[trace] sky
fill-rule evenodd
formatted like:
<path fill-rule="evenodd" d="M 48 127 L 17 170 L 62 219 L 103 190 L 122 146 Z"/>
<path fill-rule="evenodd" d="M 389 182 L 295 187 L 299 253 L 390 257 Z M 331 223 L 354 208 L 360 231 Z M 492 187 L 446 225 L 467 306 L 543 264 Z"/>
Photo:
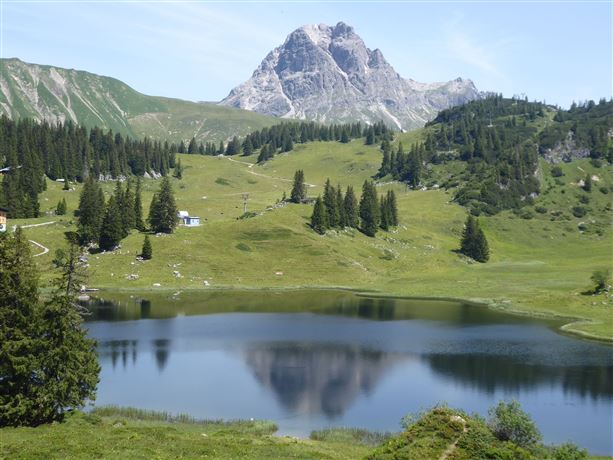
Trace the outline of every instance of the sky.
<path fill-rule="evenodd" d="M 232 88 L 248 79 L 267 53 L 282 43 L 290 32 L 304 24 L 335 24 L 342 21 L 354 27 L 369 48 L 378 48 L 401 76 L 424 82 L 445 81 L 459 77 L 472 79 L 479 90 L 502 93 L 506 96 L 520 95 L 565 107 L 576 101 L 611 97 L 613 93 L 613 1 L 491 1 L 332 1 L 188 1 L 96 0 L 92 1 L 0 0 L 0 57 L 16 57 L 28 62 L 78 69 L 117 78 L 142 93 L 198 101 L 218 101 L 225 97 Z"/>

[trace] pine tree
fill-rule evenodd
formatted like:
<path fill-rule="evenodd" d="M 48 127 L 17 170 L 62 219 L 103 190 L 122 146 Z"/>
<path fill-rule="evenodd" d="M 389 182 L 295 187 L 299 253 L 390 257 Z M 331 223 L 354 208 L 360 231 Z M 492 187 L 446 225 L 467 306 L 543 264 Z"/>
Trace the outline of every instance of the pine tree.
<path fill-rule="evenodd" d="M 97 242 L 99 238 L 100 229 L 105 210 L 104 205 L 104 197 L 99 185 L 94 179 L 90 177 L 86 180 L 80 196 L 78 211 L 79 222 L 78 225 L 78 233 L 82 244 L 87 244 L 93 242 Z"/>
<path fill-rule="evenodd" d="M 188 154 L 195 154 L 197 151 L 197 145 L 196 141 L 194 137 L 193 136 L 189 143 L 187 151 Z"/>
<path fill-rule="evenodd" d="M 245 156 L 249 156 L 253 154 L 254 149 L 251 140 L 250 136 L 247 136 L 244 141 L 242 147 L 244 157 Z"/>
<path fill-rule="evenodd" d="M 387 194 L 387 199 L 390 215 L 390 226 L 398 226 L 398 213 L 396 196 L 394 190 L 389 190 Z"/>
<path fill-rule="evenodd" d="M 591 192 L 592 188 L 593 181 L 592 180 L 591 174 L 588 173 L 585 178 L 583 188 L 586 192 Z"/>
<path fill-rule="evenodd" d="M 353 228 L 357 228 L 359 224 L 358 202 L 353 190 L 353 186 L 348 186 L 346 191 L 343 205 L 346 222 L 346 226 Z"/>
<path fill-rule="evenodd" d="M 335 188 L 331 184 L 329 179 L 327 179 L 324 189 L 323 201 L 326 209 L 328 228 L 335 228 L 339 226 L 340 222 L 340 215 L 337 200 L 337 196 Z"/>
<path fill-rule="evenodd" d="M 55 214 L 58 215 L 65 215 L 67 210 L 67 206 L 65 198 L 62 198 L 58 203 L 56 207 Z"/>
<path fill-rule="evenodd" d="M 350 138 L 349 137 L 348 129 L 347 128 L 343 128 L 345 129 L 342 129 L 340 140 L 341 143 L 349 143 Z"/>
<path fill-rule="evenodd" d="M 340 184 L 337 185 L 336 192 L 336 197 L 335 204 L 338 211 L 339 218 L 338 223 L 339 228 L 345 228 L 347 225 L 347 217 L 345 213 L 344 204 L 344 200 Z"/>
<path fill-rule="evenodd" d="M 178 211 L 176 205 L 173 191 L 169 179 L 166 177 L 162 179 L 159 192 L 154 194 L 150 207 L 149 218 L 149 222 L 154 232 L 168 233 L 172 233 L 178 224 L 177 217 Z"/>
<path fill-rule="evenodd" d="M 99 242 L 98 242 L 100 249 L 104 251 L 113 250 L 119 243 L 124 236 L 124 231 L 121 207 L 117 201 L 117 197 L 114 194 L 108 201 L 104 215 L 100 231 Z"/>
<path fill-rule="evenodd" d="M 139 231 L 143 231 L 145 227 L 143 219 L 142 203 L 141 188 L 141 178 L 139 177 L 136 184 L 136 189 L 134 201 L 134 214 L 135 228 L 139 230 Z"/>
<path fill-rule="evenodd" d="M 486 262 L 489 258 L 489 247 L 484 233 L 480 227 L 479 223 L 473 216 L 469 214 L 466 221 L 464 230 L 462 235 L 460 252 L 465 255 L 479 262 Z"/>
<path fill-rule="evenodd" d="M 65 191 L 69 191 L 70 189 L 70 184 L 69 180 L 67 176 L 64 176 L 64 181 L 62 190 L 63 189 Z"/>
<path fill-rule="evenodd" d="M 311 226 L 313 230 L 320 234 L 324 234 L 329 225 L 327 221 L 327 215 L 326 211 L 325 206 L 320 196 L 318 196 L 316 200 L 311 218 Z"/>
<path fill-rule="evenodd" d="M 181 164 L 181 160 L 179 159 L 176 164 L 174 169 L 174 173 L 173 176 L 178 179 L 180 180 L 182 179 L 183 169 Z"/>
<path fill-rule="evenodd" d="M 66 288 L 75 277 L 71 275 L 78 263 L 78 248 L 76 234 L 62 266 L 62 275 L 50 300 L 42 304 L 38 301 L 39 295 L 36 268 L 30 253 L 29 243 L 19 228 L 14 235 L 0 236 L 0 290 L 3 294 L 0 298 L 0 426 L 36 425 L 62 420 L 65 411 L 82 407 L 86 401 L 94 398 L 100 369 L 97 360 L 94 342 L 86 336 L 74 299 L 74 291 Z"/>
<path fill-rule="evenodd" d="M 293 185 L 290 196 L 290 200 L 295 203 L 300 203 L 306 199 L 306 188 L 304 174 L 303 170 L 297 170 L 294 175 Z"/>
<path fill-rule="evenodd" d="M 387 198 L 382 196 L 380 199 L 380 228 L 387 231 L 391 225 L 391 213 L 389 208 L 389 204 Z"/>
<path fill-rule="evenodd" d="M 149 236 L 147 235 L 146 234 L 144 239 L 141 253 L 141 257 L 146 260 L 150 260 L 152 257 L 152 247 Z"/>
<path fill-rule="evenodd" d="M 380 220 L 380 204 L 377 197 L 376 189 L 373 183 L 369 181 L 365 181 L 363 185 L 362 193 L 359 206 L 360 221 L 360 228 L 362 232 L 368 236 L 375 237 Z"/>

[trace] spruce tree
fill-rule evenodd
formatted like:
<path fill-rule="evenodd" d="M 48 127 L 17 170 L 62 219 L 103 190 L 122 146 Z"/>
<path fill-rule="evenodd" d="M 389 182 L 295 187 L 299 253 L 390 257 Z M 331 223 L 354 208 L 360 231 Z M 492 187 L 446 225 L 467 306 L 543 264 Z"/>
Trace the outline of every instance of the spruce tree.
<path fill-rule="evenodd" d="M 135 195 L 134 202 L 134 212 L 135 228 L 139 230 L 139 231 L 143 231 L 145 227 L 143 219 L 142 203 L 141 188 L 141 179 L 139 176 L 137 179 Z"/>
<path fill-rule="evenodd" d="M 108 200 L 100 231 L 99 242 L 98 242 L 100 249 L 104 251 L 113 250 L 119 243 L 124 236 L 124 229 L 122 215 L 122 211 L 115 195 Z"/>
<path fill-rule="evenodd" d="M 149 222 L 154 232 L 168 233 L 172 233 L 178 224 L 177 215 L 178 212 L 170 180 L 166 176 L 162 180 L 159 191 L 155 193 L 151 203 L 149 215 Z"/>
<path fill-rule="evenodd" d="M 294 175 L 293 185 L 290 196 L 290 200 L 295 203 L 300 203 L 306 199 L 306 188 L 304 174 L 303 170 L 297 170 Z"/>
<path fill-rule="evenodd" d="M 346 226 L 353 228 L 357 228 L 359 224 L 358 202 L 353 190 L 353 186 L 348 186 L 345 195 L 343 204 L 345 220 L 346 220 Z"/>
<path fill-rule="evenodd" d="M 337 185 L 336 192 L 336 197 L 335 204 L 338 211 L 339 218 L 338 223 L 339 228 L 345 228 L 347 225 L 347 218 L 344 207 L 344 201 L 342 191 L 340 184 Z"/>
<path fill-rule="evenodd" d="M 67 211 L 67 206 L 65 198 L 62 198 L 58 203 L 56 207 L 55 214 L 58 215 L 65 215 Z"/>
<path fill-rule="evenodd" d="M 130 230 L 136 228 L 135 203 L 135 196 L 132 190 L 132 181 L 128 179 L 126 189 L 123 195 L 122 212 L 122 216 L 126 237 Z"/>
<path fill-rule="evenodd" d="M 197 151 L 197 145 L 196 141 L 194 137 L 193 136 L 189 143 L 187 151 L 188 154 L 195 154 Z"/>
<path fill-rule="evenodd" d="M 360 221 L 360 228 L 362 232 L 368 236 L 375 237 L 380 220 L 380 204 L 377 195 L 376 189 L 373 183 L 369 181 L 365 181 L 363 185 L 362 193 L 359 206 Z"/>
<path fill-rule="evenodd" d="M 326 209 L 324 203 L 319 195 L 316 200 L 311 218 L 311 226 L 313 230 L 320 234 L 324 234 L 328 226 Z"/>
<path fill-rule="evenodd" d="M 389 208 L 389 204 L 387 198 L 382 196 L 380 199 L 380 228 L 387 231 L 391 225 L 391 213 Z"/>
<path fill-rule="evenodd" d="M 182 178 L 183 170 L 182 166 L 181 161 L 179 158 L 175 166 L 173 176 L 178 179 L 181 180 Z"/>
<path fill-rule="evenodd" d="M 394 190 L 389 190 L 387 194 L 387 201 L 389 209 L 390 217 L 390 226 L 398 226 L 398 213 L 396 196 Z"/>
<path fill-rule="evenodd" d="M 591 174 L 588 173 L 585 178 L 583 188 L 586 192 L 591 192 L 592 188 L 593 181 L 592 180 Z"/>
<path fill-rule="evenodd" d="M 489 258 L 489 247 L 484 233 L 480 227 L 479 222 L 473 216 L 469 214 L 465 223 L 465 227 L 462 235 L 460 252 L 465 255 L 479 262 L 486 262 Z"/>
<path fill-rule="evenodd" d="M 99 238 L 100 229 L 105 210 L 104 205 L 104 197 L 98 183 L 90 176 L 85 183 L 80 196 L 78 211 L 79 222 L 78 225 L 78 233 L 80 238 L 81 244 L 87 244 L 93 242 L 97 242 Z"/>
<path fill-rule="evenodd" d="M 337 200 L 337 194 L 335 188 L 331 184 L 328 178 L 324 187 L 324 192 L 323 201 L 326 209 L 328 228 L 335 228 L 339 226 L 340 222 L 340 215 Z"/>
<path fill-rule="evenodd" d="M 146 260 L 150 260 L 152 257 L 152 247 L 149 236 L 147 235 L 146 234 L 144 239 L 141 253 L 141 257 Z"/>

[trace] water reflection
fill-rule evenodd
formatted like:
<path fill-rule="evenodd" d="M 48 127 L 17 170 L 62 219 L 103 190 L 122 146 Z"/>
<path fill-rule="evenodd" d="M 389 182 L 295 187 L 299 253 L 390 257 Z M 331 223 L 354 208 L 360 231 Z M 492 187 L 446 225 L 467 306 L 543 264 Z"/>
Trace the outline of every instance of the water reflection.
<path fill-rule="evenodd" d="M 307 413 L 322 413 L 331 418 L 341 416 L 361 392 L 367 395 L 371 393 L 383 375 L 398 363 L 406 359 L 406 355 L 385 352 L 354 346 L 331 344 L 294 343 L 273 343 L 252 346 L 242 351 L 246 363 L 259 383 L 273 391 L 283 406 L 292 412 Z"/>
<path fill-rule="evenodd" d="M 102 300 L 90 305 L 93 313 L 88 319 L 89 334 L 98 340 L 102 374 L 97 403 L 128 405 L 179 412 L 189 412 L 198 417 L 221 418 L 250 417 L 274 419 L 284 431 L 302 435 L 329 424 L 395 430 L 400 416 L 442 401 L 485 414 L 487 407 L 501 398 L 518 398 L 528 412 L 537 417 L 547 442 L 563 442 L 569 439 L 597 452 L 612 454 L 610 435 L 613 422 L 613 347 L 574 339 L 555 333 L 556 323 L 512 316 L 470 305 L 452 302 L 366 298 L 347 293 L 292 292 L 288 293 L 213 293 L 197 296 L 178 294 L 169 298 L 142 298 L 125 296 L 116 301 Z"/>

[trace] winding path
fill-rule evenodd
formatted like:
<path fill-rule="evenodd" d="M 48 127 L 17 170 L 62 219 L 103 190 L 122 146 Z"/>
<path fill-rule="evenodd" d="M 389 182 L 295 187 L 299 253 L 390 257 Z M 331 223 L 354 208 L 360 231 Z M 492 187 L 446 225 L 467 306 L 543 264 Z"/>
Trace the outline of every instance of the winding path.
<path fill-rule="evenodd" d="M 282 181 L 287 182 L 293 182 L 292 179 L 281 178 L 267 175 L 253 171 L 252 172 L 252 168 L 256 164 L 237 160 L 229 157 L 225 156 L 222 158 L 225 158 L 232 162 L 247 165 L 249 170 L 248 172 L 253 175 L 270 179 Z M 305 185 L 310 188 L 317 187 L 317 185 L 308 183 L 305 182 Z"/>

